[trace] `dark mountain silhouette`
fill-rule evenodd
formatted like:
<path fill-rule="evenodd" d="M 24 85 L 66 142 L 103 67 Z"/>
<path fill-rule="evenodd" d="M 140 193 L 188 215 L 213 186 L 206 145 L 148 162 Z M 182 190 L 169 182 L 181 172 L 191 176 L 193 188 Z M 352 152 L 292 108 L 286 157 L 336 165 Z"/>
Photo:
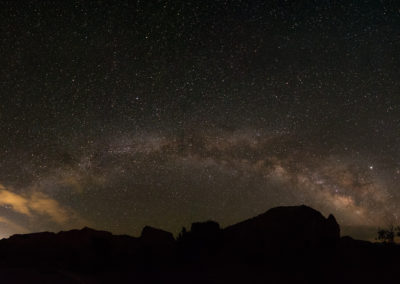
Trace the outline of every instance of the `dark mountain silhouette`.
<path fill-rule="evenodd" d="M 287 247 L 310 247 L 331 246 L 336 244 L 340 238 L 340 228 L 332 214 L 327 219 L 319 212 L 309 207 L 304 206 L 280 207 L 273 208 L 265 213 L 250 219 L 228 227 L 224 231 L 224 236 L 230 242 L 234 242 L 238 244 L 256 244 L 266 249 L 271 249 L 276 248 L 278 244 Z"/>
<path fill-rule="evenodd" d="M 0 241 L 0 283 L 399 283 L 397 269 L 400 263 L 400 246 L 355 240 L 349 237 L 340 237 L 340 228 L 332 214 L 327 218 L 317 211 L 307 206 L 275 207 L 260 215 L 223 229 L 214 221 L 193 223 L 189 231 L 183 229 L 176 240 L 171 233 L 158 229 L 145 226 L 140 237 L 121 236 L 88 228 L 56 233 L 46 232 L 12 236 Z"/>

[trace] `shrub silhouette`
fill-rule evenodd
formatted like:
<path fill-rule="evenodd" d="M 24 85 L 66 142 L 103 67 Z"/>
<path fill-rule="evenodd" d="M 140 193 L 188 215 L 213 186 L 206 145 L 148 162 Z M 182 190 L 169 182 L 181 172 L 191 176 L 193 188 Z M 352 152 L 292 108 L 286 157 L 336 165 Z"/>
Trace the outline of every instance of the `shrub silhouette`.
<path fill-rule="evenodd" d="M 379 229 L 377 233 L 378 235 L 376 239 L 385 243 L 393 244 L 395 239 L 395 236 L 400 236 L 400 226 L 395 227 L 392 225 L 385 229 Z"/>

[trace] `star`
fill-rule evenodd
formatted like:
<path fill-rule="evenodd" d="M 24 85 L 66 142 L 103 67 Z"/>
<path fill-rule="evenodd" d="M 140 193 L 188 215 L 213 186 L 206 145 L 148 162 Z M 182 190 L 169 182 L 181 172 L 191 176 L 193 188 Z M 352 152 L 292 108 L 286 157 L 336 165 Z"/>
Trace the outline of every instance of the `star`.
<path fill-rule="evenodd" d="M 290 9 L 279 1 L 211 1 L 147 1 L 92 1 L 76 0 L 72 6 L 65 1 L 56 1 L 51 5 L 35 3 L 42 1 L 21 0 L 25 5 L 3 0 L 0 86 L 0 221 L 4 220 L 5 234 L 23 232 L 54 231 L 86 225 L 123 234 L 139 235 L 144 225 L 157 224 L 174 233 L 191 222 L 214 219 L 227 226 L 278 205 L 306 204 L 326 214 L 332 213 L 346 226 L 384 226 L 383 220 L 392 220 L 400 214 L 400 196 L 398 192 L 400 114 L 398 72 L 400 64 L 393 54 L 398 33 L 396 8 L 383 7 L 371 1 L 344 1 L 334 9 L 326 9 L 326 1 L 317 1 L 311 6 L 296 0 L 296 9 Z"/>

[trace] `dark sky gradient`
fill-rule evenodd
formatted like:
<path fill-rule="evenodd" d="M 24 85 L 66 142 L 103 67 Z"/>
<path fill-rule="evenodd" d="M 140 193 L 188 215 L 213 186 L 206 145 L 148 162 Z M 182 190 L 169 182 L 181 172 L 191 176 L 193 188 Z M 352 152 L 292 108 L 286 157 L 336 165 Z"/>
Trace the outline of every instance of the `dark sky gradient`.
<path fill-rule="evenodd" d="M 263 212 L 272 207 L 282 205 L 307 204 L 326 214 L 333 213 L 346 232 L 360 238 L 373 238 L 375 227 L 399 223 L 400 204 L 400 4 L 392 0 L 370 1 L 340 0 L 289 1 L 151 0 L 147 1 L 0 1 L 0 238 L 15 233 L 76 228 L 85 225 L 118 233 L 138 234 L 144 225 L 151 225 L 177 233 L 184 224 L 213 218 L 225 226 Z"/>

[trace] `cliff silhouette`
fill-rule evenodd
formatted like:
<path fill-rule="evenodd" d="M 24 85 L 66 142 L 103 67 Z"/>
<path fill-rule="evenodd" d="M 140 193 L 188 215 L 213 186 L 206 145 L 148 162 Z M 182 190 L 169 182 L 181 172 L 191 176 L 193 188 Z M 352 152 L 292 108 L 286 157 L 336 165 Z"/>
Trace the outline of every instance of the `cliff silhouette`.
<path fill-rule="evenodd" d="M 12 236 L 0 241 L 0 283 L 398 283 L 399 276 L 397 272 L 400 262 L 400 246 L 356 240 L 349 237 L 340 237 L 340 228 L 332 214 L 325 218 L 320 212 L 303 205 L 272 208 L 263 214 L 222 229 L 217 222 L 211 221 L 193 223 L 190 230 L 183 229 L 176 240 L 171 233 L 159 229 L 146 226 L 139 237 L 112 234 L 108 232 L 87 228 L 56 233 L 45 232 Z"/>

